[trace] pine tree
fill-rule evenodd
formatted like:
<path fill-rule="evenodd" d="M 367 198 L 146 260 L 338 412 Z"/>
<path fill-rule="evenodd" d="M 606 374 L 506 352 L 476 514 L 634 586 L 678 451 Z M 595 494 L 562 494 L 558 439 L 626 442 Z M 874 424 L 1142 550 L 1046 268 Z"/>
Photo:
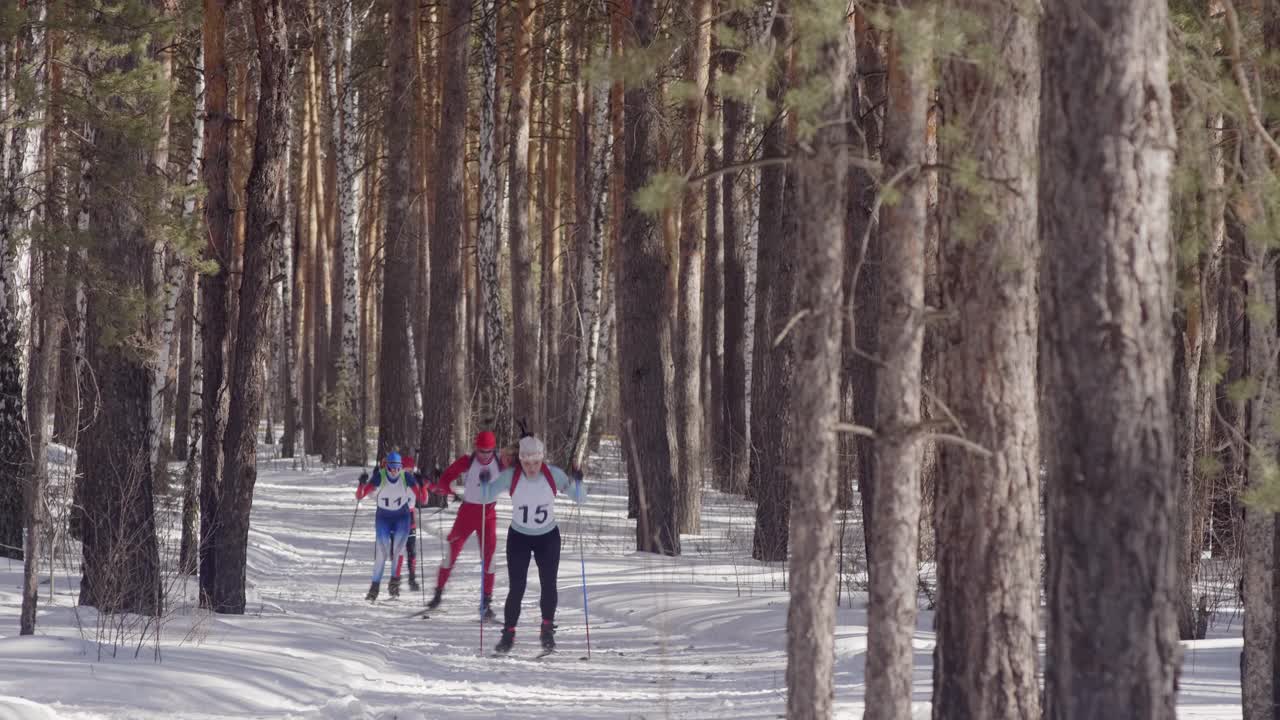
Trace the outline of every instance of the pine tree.
<path fill-rule="evenodd" d="M 1037 146 L 1040 53 L 1036 17 L 1014 0 L 956 0 L 946 7 L 946 15 L 975 32 L 943 67 L 942 99 L 946 125 L 941 150 L 943 165 L 973 170 L 942 174 L 941 264 L 943 308 L 955 317 L 943 331 L 941 394 L 948 412 L 960 424 L 952 431 L 981 447 L 941 444 L 935 518 L 938 571 L 937 645 L 934 652 L 935 718 L 986 718 L 1031 719 L 1039 717 L 1039 436 L 1037 406 L 1037 197 L 1034 171 Z M 989 47 L 990 37 L 1000 37 L 999 46 Z"/>
<path fill-rule="evenodd" d="M 1047 718 L 1174 718 L 1177 661 L 1173 527 L 1178 478 L 1173 463 L 1171 396 L 1172 251 L 1169 234 L 1169 184 L 1174 142 L 1167 71 L 1167 3 L 1151 0 L 1124 3 L 1088 0 L 1070 5 L 1046 4 L 1043 25 L 1042 117 L 1040 133 L 1040 231 L 1044 252 L 1041 268 L 1042 367 L 1048 432 L 1046 522 L 1048 615 L 1045 708 Z M 1079 33 L 1080 18 L 1088 16 L 1092 32 Z M 1140 548 L 1141 561 L 1117 548 Z"/>

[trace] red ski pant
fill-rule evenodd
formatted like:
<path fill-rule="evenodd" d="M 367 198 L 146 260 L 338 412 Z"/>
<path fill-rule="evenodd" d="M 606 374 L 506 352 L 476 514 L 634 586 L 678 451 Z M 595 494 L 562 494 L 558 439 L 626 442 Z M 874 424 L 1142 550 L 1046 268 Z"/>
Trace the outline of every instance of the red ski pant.
<path fill-rule="evenodd" d="M 449 556 L 446 562 L 438 569 L 437 588 L 444 588 L 463 546 L 472 533 L 480 533 L 482 513 L 484 520 L 483 549 L 483 560 L 485 571 L 483 586 L 483 593 L 486 597 L 492 594 L 494 585 L 494 574 L 492 570 L 492 560 L 496 544 L 496 502 L 486 505 L 464 502 L 460 507 L 447 538 L 449 545 Z"/>

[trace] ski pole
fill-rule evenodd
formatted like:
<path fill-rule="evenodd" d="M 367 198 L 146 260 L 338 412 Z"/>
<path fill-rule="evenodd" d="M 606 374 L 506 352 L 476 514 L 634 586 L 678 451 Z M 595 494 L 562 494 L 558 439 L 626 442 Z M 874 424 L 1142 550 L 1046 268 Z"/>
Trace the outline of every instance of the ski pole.
<path fill-rule="evenodd" d="M 486 505 L 480 504 L 480 511 L 481 516 L 480 539 L 481 569 L 480 598 L 479 609 L 480 623 L 480 654 L 484 655 L 484 641 L 483 637 L 485 620 L 484 593 L 486 565 L 485 546 L 485 536 L 487 533 L 487 520 Z"/>
<path fill-rule="evenodd" d="M 340 570 L 337 586 L 335 589 L 335 600 L 338 596 L 345 567 L 345 562 L 349 549 L 353 533 L 359 506 L 361 498 L 357 498 L 353 513 L 347 541 Z"/>
<path fill-rule="evenodd" d="M 423 554 L 424 548 L 421 539 L 421 527 L 422 523 L 421 508 L 415 508 L 416 518 L 415 526 L 416 538 L 415 558 L 411 562 L 418 562 L 419 570 L 425 569 L 420 561 Z M 421 578 L 420 589 L 424 608 L 426 604 L 425 590 L 426 580 L 425 575 Z"/>
<path fill-rule="evenodd" d="M 576 511 L 578 519 L 577 528 L 579 539 L 580 556 L 582 579 L 583 603 L 587 653 L 587 659 L 590 659 L 591 650 L 589 625 L 588 596 L 585 563 L 585 555 L 583 535 L 581 524 L 581 510 L 579 506 Z"/>

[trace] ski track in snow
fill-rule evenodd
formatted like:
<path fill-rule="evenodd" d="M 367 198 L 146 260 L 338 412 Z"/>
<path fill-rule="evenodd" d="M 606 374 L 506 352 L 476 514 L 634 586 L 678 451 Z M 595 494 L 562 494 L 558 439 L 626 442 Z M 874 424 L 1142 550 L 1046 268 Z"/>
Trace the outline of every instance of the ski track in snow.
<path fill-rule="evenodd" d="M 509 658 L 491 658 L 501 625 L 486 623 L 480 645 L 478 542 L 472 536 L 454 568 L 442 610 L 426 620 L 406 618 L 425 598 L 403 586 L 400 600 L 386 601 L 386 574 L 379 603 L 364 603 L 372 560 L 373 508 L 361 503 L 346 564 L 342 566 L 359 468 L 296 471 L 279 461 L 261 466 L 251 522 L 246 616 L 215 616 L 192 608 L 196 582 L 174 587 L 158 650 L 153 637 L 138 647 L 138 630 L 130 630 L 113 657 L 109 632 L 99 640 L 97 612 L 76 606 L 67 567 L 58 567 L 53 603 L 42 585 L 37 635 L 17 637 L 22 564 L 0 559 L 0 720 L 224 718 L 431 720 L 438 718 L 689 718 L 781 718 L 785 713 L 786 592 L 781 567 L 750 560 L 751 506 L 709 491 L 701 536 L 684 536 L 684 555 L 673 559 L 635 552 L 633 523 L 626 520 L 626 485 L 621 477 L 588 478 L 591 495 L 579 518 L 571 502 L 560 500 L 556 511 L 564 537 L 559 583 L 557 653 L 538 660 L 538 573 L 532 568 L 514 648 Z M 1239 718 L 1239 622 L 1223 636 L 1186 645 L 1178 716 L 1186 718 Z M 865 595 L 839 608 L 836 647 L 836 717 L 861 719 L 866 628 Z M 916 638 L 915 717 L 928 718 L 933 640 L 931 612 L 921 611 Z M 420 554 L 429 592 L 455 506 L 438 516 L 423 517 Z M 587 654 L 578 538 L 584 538 L 588 576 L 591 658 Z M 502 545 L 495 554 L 495 611 L 501 616 L 507 590 Z M 499 499 L 499 543 L 504 542 L 510 503 Z"/>

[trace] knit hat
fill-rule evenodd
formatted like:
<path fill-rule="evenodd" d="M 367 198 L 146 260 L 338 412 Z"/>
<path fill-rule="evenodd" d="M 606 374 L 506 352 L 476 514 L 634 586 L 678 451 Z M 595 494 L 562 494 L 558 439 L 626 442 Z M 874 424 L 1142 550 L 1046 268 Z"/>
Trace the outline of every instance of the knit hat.
<path fill-rule="evenodd" d="M 411 456 L 405 456 L 402 461 L 404 469 L 409 470 L 415 469 L 415 459 Z"/>
<path fill-rule="evenodd" d="M 477 450 L 492 450 L 496 448 L 496 439 L 494 433 L 490 431 L 480 431 L 475 438 L 474 445 Z"/>
<path fill-rule="evenodd" d="M 399 453 L 395 451 L 390 451 L 387 455 L 385 459 L 387 465 L 389 466 L 393 464 L 401 464 L 401 457 Z"/>
<path fill-rule="evenodd" d="M 519 456 L 521 460 L 539 461 L 543 459 L 544 455 L 544 445 L 542 441 L 531 435 L 522 438 L 519 442 Z"/>

